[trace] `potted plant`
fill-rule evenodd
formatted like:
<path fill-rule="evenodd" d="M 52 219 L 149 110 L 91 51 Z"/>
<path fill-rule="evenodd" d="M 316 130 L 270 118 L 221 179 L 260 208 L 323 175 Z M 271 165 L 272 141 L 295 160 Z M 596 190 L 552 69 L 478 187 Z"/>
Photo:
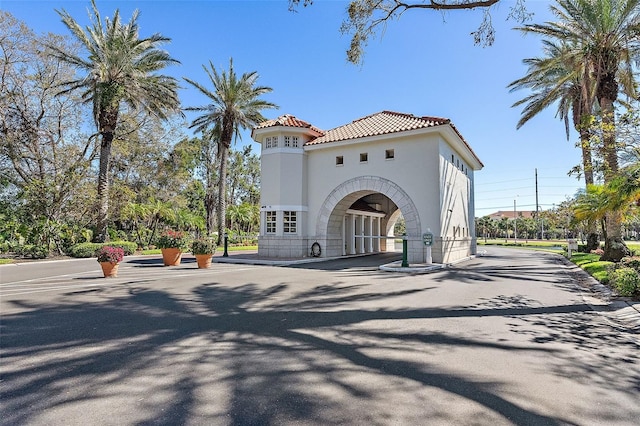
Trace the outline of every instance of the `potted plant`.
<path fill-rule="evenodd" d="M 216 248 L 216 244 L 210 239 L 205 238 L 201 238 L 193 241 L 191 247 L 192 254 L 196 257 L 198 268 L 209 268 L 211 265 L 212 257 L 215 252 Z"/>
<path fill-rule="evenodd" d="M 165 266 L 175 266 L 180 265 L 181 261 L 182 252 L 188 247 L 186 235 L 180 231 L 169 230 L 161 235 L 157 242 L 157 247 L 161 249 L 163 258 L 163 262 Z"/>
<path fill-rule="evenodd" d="M 117 277 L 118 267 L 124 256 L 124 252 L 123 248 L 119 247 L 108 246 L 104 246 L 96 251 L 97 260 L 100 264 L 102 268 L 103 272 L 105 278 L 112 277 Z"/>

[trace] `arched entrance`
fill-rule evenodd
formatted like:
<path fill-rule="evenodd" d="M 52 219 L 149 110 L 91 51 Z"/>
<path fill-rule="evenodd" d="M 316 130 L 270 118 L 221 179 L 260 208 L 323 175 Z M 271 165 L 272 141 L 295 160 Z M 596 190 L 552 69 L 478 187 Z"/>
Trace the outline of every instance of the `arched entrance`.
<path fill-rule="evenodd" d="M 391 200 L 404 217 L 405 221 L 408 240 L 408 261 L 414 263 L 420 263 L 424 261 L 424 255 L 421 243 L 421 226 L 418 211 L 413 201 L 402 188 L 390 180 L 375 176 L 361 176 L 345 181 L 333 190 L 326 198 L 320 210 L 316 224 L 316 239 L 323 242 L 325 249 L 323 256 L 332 257 L 351 253 L 355 250 L 363 253 L 371 251 L 374 238 L 366 239 L 377 231 L 379 235 L 386 236 L 387 228 L 386 223 L 382 225 L 378 222 L 377 229 L 369 215 L 369 225 L 365 221 L 365 214 L 353 219 L 353 227 L 349 226 L 345 220 L 348 210 L 359 200 L 369 195 L 379 193 Z M 396 211 L 389 212 L 389 220 L 394 213 L 397 217 Z M 349 238 L 355 238 L 353 243 L 349 244 Z M 364 234 L 359 237 L 353 234 Z"/>

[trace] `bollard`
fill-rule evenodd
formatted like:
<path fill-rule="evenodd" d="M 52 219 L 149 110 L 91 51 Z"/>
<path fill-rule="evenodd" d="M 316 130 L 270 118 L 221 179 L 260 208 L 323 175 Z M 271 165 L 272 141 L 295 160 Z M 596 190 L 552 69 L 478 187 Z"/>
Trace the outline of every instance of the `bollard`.
<path fill-rule="evenodd" d="M 223 257 L 228 257 L 228 235 L 225 231 L 224 236 L 224 250 Z"/>
<path fill-rule="evenodd" d="M 405 232 L 403 235 L 403 249 L 402 262 L 401 266 L 403 267 L 407 267 L 409 266 L 407 258 L 407 237 Z"/>

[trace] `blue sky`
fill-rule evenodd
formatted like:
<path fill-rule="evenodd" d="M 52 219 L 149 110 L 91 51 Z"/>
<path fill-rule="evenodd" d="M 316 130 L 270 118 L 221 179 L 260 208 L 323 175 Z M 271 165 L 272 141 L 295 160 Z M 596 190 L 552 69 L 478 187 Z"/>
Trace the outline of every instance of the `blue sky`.
<path fill-rule="evenodd" d="M 526 73 L 521 59 L 540 55 L 540 39 L 511 30 L 515 23 L 505 20 L 513 1 L 502 0 L 493 13 L 493 23 L 497 31 L 495 45 L 485 48 L 474 46 L 470 32 L 476 29 L 481 19 L 482 11 L 459 11 L 445 14 L 425 11 L 408 12 L 400 20 L 389 23 L 384 35 L 370 41 L 362 67 L 347 63 L 345 53 L 351 39 L 339 32 L 348 1 L 317 0 L 313 6 L 291 13 L 286 0 L 236 1 L 203 0 L 195 1 L 161 0 L 97 1 L 103 16 L 112 16 L 115 9 L 120 9 L 123 20 L 128 21 L 134 8 L 140 10 L 139 22 L 142 37 L 158 32 L 173 40 L 164 48 L 182 64 L 168 69 L 167 73 L 181 79 L 186 76 L 209 86 L 202 65 L 212 61 L 216 67 L 226 68 L 231 56 L 237 72 L 258 71 L 259 83 L 274 88 L 265 98 L 279 105 L 281 109 L 265 111 L 268 119 L 288 112 L 326 130 L 382 110 L 450 118 L 483 162 L 486 168 L 475 173 L 476 217 L 500 210 L 512 210 L 515 199 L 518 210 L 535 210 L 535 190 L 534 171 L 538 170 L 539 203 L 545 210 L 573 195 L 584 183 L 566 175 L 581 160 L 574 132 L 567 142 L 563 123 L 555 117 L 555 110 L 546 111 L 516 131 L 521 109 L 510 108 L 514 102 L 525 96 L 528 92 L 509 93 L 505 86 Z M 53 9 L 65 9 L 82 25 L 88 24 L 87 10 L 91 1 L 0 0 L 0 6 L 38 32 L 68 33 Z M 549 1 L 527 0 L 528 9 L 535 14 L 532 23 L 553 19 L 548 10 Z M 180 95 L 184 106 L 199 106 L 207 102 L 196 90 L 184 83 Z M 244 132 L 239 146 L 251 143 L 249 132 Z"/>

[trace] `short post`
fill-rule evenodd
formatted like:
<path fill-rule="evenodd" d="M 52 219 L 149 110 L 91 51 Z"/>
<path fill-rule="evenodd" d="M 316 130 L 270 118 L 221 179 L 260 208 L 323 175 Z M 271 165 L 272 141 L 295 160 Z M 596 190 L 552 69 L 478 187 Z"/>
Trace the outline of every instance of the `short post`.
<path fill-rule="evenodd" d="M 224 250 L 223 257 L 228 257 L 228 234 L 226 231 L 224 234 Z"/>
<path fill-rule="evenodd" d="M 425 259 L 427 264 L 432 264 L 432 256 L 431 245 L 432 247 L 434 237 L 432 232 L 431 232 L 430 228 L 428 228 L 426 233 L 423 234 L 423 242 L 426 247 L 426 259 Z"/>
<path fill-rule="evenodd" d="M 403 267 L 407 267 L 409 266 L 408 262 L 407 251 L 408 246 L 407 243 L 407 238 L 406 233 L 404 233 L 402 238 L 403 250 L 402 258 L 402 262 L 401 266 Z"/>
<path fill-rule="evenodd" d="M 573 239 L 568 239 L 568 259 L 571 259 L 573 250 L 574 251 L 577 251 L 578 249 L 578 245 L 577 240 Z"/>

